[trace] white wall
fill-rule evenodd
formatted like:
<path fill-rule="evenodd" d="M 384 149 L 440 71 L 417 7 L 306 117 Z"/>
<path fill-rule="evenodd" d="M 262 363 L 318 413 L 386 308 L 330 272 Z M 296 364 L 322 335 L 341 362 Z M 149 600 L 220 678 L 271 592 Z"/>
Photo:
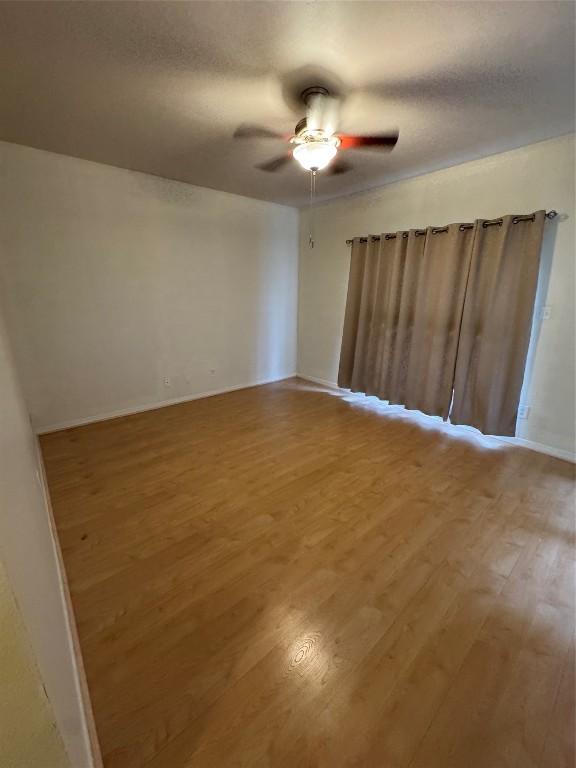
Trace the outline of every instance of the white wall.
<path fill-rule="evenodd" d="M 75 665 L 72 634 L 57 550 L 43 488 L 36 443 L 21 394 L 3 321 L 0 314 L 0 554 L 13 592 L 18 603 L 48 696 L 73 768 L 86 768 L 92 764 L 87 725 L 82 700 L 82 681 Z M 31 729 L 35 720 L 35 712 L 31 709 L 26 713 L 20 713 Z M 2 625 L 2 643 L 11 641 L 10 629 Z M 11 724 L 1 722 L 0 732 Z M 29 684 L 24 677 L 18 685 Z"/>
<path fill-rule="evenodd" d="M 29 768 L 43 765 L 52 768 L 70 768 L 59 733 L 54 723 L 54 717 L 43 690 L 41 680 L 22 620 L 3 567 L 0 562 L 0 624 L 2 631 L 0 646 L 0 738 L 0 765 L 12 768 Z"/>
<path fill-rule="evenodd" d="M 528 420 L 518 421 L 518 436 L 554 449 L 574 453 L 575 398 L 574 394 L 575 322 L 574 135 L 540 143 L 396 183 L 365 193 L 316 206 L 311 214 L 316 248 L 308 249 L 309 213 L 302 210 L 299 282 L 298 370 L 300 374 L 332 382 L 336 382 L 348 277 L 350 250 L 344 241 L 355 236 L 495 217 L 509 213 L 525 213 L 542 208 L 559 210 L 563 217 L 547 224 L 537 305 L 551 305 L 552 312 L 549 320 L 535 324 L 522 401 L 531 408 Z M 375 157 L 375 162 L 385 163 L 387 159 Z"/>
<path fill-rule="evenodd" d="M 0 142 L 0 285 L 6 308 L 6 319 L 33 424 L 40 430 L 201 393 L 288 376 L 295 373 L 298 251 L 298 214 L 294 209 Z"/>

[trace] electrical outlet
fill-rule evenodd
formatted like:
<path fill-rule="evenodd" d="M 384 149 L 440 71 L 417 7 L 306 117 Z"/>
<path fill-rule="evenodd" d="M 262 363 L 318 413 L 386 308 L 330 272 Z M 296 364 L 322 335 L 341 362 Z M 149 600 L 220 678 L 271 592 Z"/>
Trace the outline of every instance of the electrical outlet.
<path fill-rule="evenodd" d="M 530 408 L 528 405 L 520 405 L 518 409 L 518 419 L 522 419 L 525 420 L 529 418 Z"/>
<path fill-rule="evenodd" d="M 541 320 L 549 320 L 551 316 L 552 308 L 550 305 L 546 305 L 542 307 L 541 314 Z"/>
<path fill-rule="evenodd" d="M 164 377 L 163 382 L 164 386 L 166 387 L 170 387 L 171 385 L 171 381 L 170 377 Z"/>

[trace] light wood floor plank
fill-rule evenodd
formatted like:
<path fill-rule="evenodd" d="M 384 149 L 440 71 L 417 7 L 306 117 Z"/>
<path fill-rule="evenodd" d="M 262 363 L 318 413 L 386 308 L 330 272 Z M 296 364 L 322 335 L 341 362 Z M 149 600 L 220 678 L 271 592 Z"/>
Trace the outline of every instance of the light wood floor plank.
<path fill-rule="evenodd" d="M 371 399 L 343 396 L 295 379 L 47 435 L 42 446 L 106 768 L 461 768 L 572 768 L 574 753 L 574 473 L 572 465 L 518 448 L 499 446 L 435 422 L 380 408 Z"/>

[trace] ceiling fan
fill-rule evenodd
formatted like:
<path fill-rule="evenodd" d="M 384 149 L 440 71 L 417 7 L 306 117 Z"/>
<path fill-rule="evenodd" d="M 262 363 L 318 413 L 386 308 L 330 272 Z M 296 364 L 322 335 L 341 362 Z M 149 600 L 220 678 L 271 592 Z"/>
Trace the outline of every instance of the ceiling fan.
<path fill-rule="evenodd" d="M 292 145 L 288 151 L 270 160 L 256 166 L 262 171 L 275 172 L 286 166 L 293 157 L 306 170 L 315 173 L 326 168 L 328 174 L 333 175 L 344 173 L 350 170 L 352 166 L 344 160 L 336 157 L 339 152 L 354 149 L 365 149 L 391 151 L 398 141 L 398 131 L 374 135 L 351 135 L 338 133 L 337 128 L 340 100 L 334 96 L 324 86 L 311 86 L 302 91 L 300 98 L 306 109 L 306 116 L 297 123 L 293 134 L 283 134 L 261 126 L 246 124 L 240 125 L 234 133 L 234 138 L 270 138 L 285 141 Z"/>

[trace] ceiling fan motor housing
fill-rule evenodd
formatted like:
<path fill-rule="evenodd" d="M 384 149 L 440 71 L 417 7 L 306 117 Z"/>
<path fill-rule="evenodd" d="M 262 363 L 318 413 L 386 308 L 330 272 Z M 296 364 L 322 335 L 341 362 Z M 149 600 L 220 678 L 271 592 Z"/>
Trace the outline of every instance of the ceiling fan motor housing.
<path fill-rule="evenodd" d="M 308 116 L 303 118 L 297 123 L 291 143 L 295 145 L 293 156 L 305 169 L 315 172 L 325 167 L 336 154 L 340 141 L 338 137 L 320 127 L 309 127 Z M 308 111 L 312 106 L 313 98 L 327 99 L 330 95 L 326 88 L 319 86 L 313 86 L 304 90 L 300 96 Z"/>
<path fill-rule="evenodd" d="M 304 117 L 297 123 L 294 131 L 294 135 L 291 140 L 292 143 L 298 144 L 306 142 L 327 142 L 339 146 L 340 142 L 339 137 L 332 135 L 328 135 L 323 129 L 308 129 L 307 117 Z"/>
<path fill-rule="evenodd" d="M 307 127 L 307 119 L 308 118 L 304 117 L 297 123 L 294 132 L 295 136 L 299 136 L 298 135 L 305 132 Z"/>

